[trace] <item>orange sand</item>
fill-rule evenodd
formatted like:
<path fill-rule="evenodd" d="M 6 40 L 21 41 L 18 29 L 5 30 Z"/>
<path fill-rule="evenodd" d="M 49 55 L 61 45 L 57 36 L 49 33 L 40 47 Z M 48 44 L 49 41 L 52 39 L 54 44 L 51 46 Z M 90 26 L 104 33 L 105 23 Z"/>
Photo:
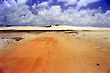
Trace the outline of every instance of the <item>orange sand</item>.
<path fill-rule="evenodd" d="M 94 41 L 83 39 L 76 39 L 70 36 L 63 33 L 46 33 L 42 35 L 39 35 L 41 36 L 35 38 L 35 39 L 24 42 L 23 43 L 8 49 L 8 50 L 5 51 L 0 53 L 0 73 L 110 73 L 110 57 L 109 59 L 110 54 L 106 51 L 102 52 L 96 48 L 105 47 L 103 48 L 108 49 L 107 44 L 106 47 L 100 43 Z"/>

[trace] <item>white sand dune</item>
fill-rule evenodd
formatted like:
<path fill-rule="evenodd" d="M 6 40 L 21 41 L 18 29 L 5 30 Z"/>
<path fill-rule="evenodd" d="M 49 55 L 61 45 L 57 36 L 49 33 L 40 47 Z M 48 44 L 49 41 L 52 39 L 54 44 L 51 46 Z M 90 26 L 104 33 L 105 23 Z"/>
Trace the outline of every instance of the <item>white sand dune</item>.
<path fill-rule="evenodd" d="M 0 30 L 105 30 L 110 31 L 110 28 L 106 28 L 96 27 L 84 27 L 70 26 L 57 26 L 45 27 L 31 26 L 12 26 L 10 27 L 0 27 Z"/>

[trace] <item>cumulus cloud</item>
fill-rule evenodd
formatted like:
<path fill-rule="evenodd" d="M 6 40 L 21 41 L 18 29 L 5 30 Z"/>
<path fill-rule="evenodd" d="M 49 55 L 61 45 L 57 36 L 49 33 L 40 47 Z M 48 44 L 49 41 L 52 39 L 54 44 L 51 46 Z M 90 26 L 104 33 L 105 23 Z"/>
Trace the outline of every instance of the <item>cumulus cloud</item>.
<path fill-rule="evenodd" d="M 4 0 L 3 4 L 7 7 L 15 6 L 19 4 L 23 4 L 27 2 L 29 0 Z"/>
<path fill-rule="evenodd" d="M 77 7 L 78 8 L 87 6 L 89 4 L 100 1 L 102 0 L 58 0 L 58 2 L 65 2 L 66 7 L 67 6 L 70 5 L 76 5 Z"/>
<path fill-rule="evenodd" d="M 87 6 L 89 4 L 100 1 L 101 0 L 79 0 L 79 3 L 78 1 L 77 5 L 79 8 L 83 6 Z"/>
<path fill-rule="evenodd" d="M 37 4 L 33 4 L 31 7 L 26 4 L 26 2 L 27 0 L 22 1 L 18 3 L 17 2 L 17 1 L 12 0 L 12 2 L 5 1 L 4 3 L 0 5 L 3 8 L 0 8 L 0 23 L 6 25 L 4 24 L 9 25 L 9 24 L 14 25 L 32 25 L 43 26 L 51 24 L 53 25 L 57 24 L 64 25 L 68 25 L 85 26 L 108 26 L 106 25 L 110 26 L 110 10 L 106 11 L 108 12 L 102 13 L 101 14 L 100 8 L 98 9 L 88 9 L 90 8 L 78 10 L 77 8 L 70 7 L 66 10 L 63 10 L 60 5 L 49 6 L 49 2 L 51 1 L 44 2 Z M 88 3 L 95 2 L 95 0 L 91 0 L 91 2 L 87 2 L 88 5 Z M 88 0 L 84 0 L 80 3 L 82 3 Z M 76 4 L 80 4 L 79 2 Z M 75 4 L 75 0 L 74 0 L 74 2 Z M 86 4 L 84 5 L 83 6 L 87 5 Z M 65 1 L 67 0 L 62 0 Z"/>
<path fill-rule="evenodd" d="M 19 4 L 25 3 L 29 0 L 17 0 L 16 2 Z"/>
<path fill-rule="evenodd" d="M 72 5 L 77 4 L 78 0 L 58 0 L 58 2 L 64 2 L 70 5 Z"/>

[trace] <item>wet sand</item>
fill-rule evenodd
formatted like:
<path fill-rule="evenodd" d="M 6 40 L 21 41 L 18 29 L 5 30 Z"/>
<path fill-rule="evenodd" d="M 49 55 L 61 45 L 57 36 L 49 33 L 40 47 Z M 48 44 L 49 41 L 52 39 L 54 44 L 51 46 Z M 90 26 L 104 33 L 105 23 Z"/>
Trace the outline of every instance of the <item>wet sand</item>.
<path fill-rule="evenodd" d="M 27 37 L 29 38 L 25 40 L 20 42 L 17 42 L 17 45 L 12 44 L 12 46 L 9 46 L 4 48 L 5 50 L 0 52 L 0 73 L 110 73 L 110 32 L 108 31 L 101 32 L 99 31 L 63 31 L 59 32 L 55 31 L 51 32 L 47 31 L 39 34 L 37 34 L 33 33 L 33 35 L 28 33 L 25 34 L 29 35 L 27 34 L 32 35 L 31 38 Z M 25 36 L 23 33 L 21 36 Z M 35 32 L 37 33 L 37 31 Z"/>

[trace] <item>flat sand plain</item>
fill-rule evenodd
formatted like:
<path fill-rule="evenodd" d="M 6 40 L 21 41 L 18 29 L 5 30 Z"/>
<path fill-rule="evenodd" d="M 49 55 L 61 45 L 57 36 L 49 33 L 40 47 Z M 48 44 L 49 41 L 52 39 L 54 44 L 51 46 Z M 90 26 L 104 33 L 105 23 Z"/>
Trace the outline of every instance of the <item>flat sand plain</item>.
<path fill-rule="evenodd" d="M 35 31 L 0 31 L 0 51 L 0 73 L 110 73 L 110 32 L 107 28 L 107 30 L 98 30 L 88 30 L 82 29 L 84 30 L 62 30 L 64 31 L 59 30 L 49 31 L 51 30 Z"/>

